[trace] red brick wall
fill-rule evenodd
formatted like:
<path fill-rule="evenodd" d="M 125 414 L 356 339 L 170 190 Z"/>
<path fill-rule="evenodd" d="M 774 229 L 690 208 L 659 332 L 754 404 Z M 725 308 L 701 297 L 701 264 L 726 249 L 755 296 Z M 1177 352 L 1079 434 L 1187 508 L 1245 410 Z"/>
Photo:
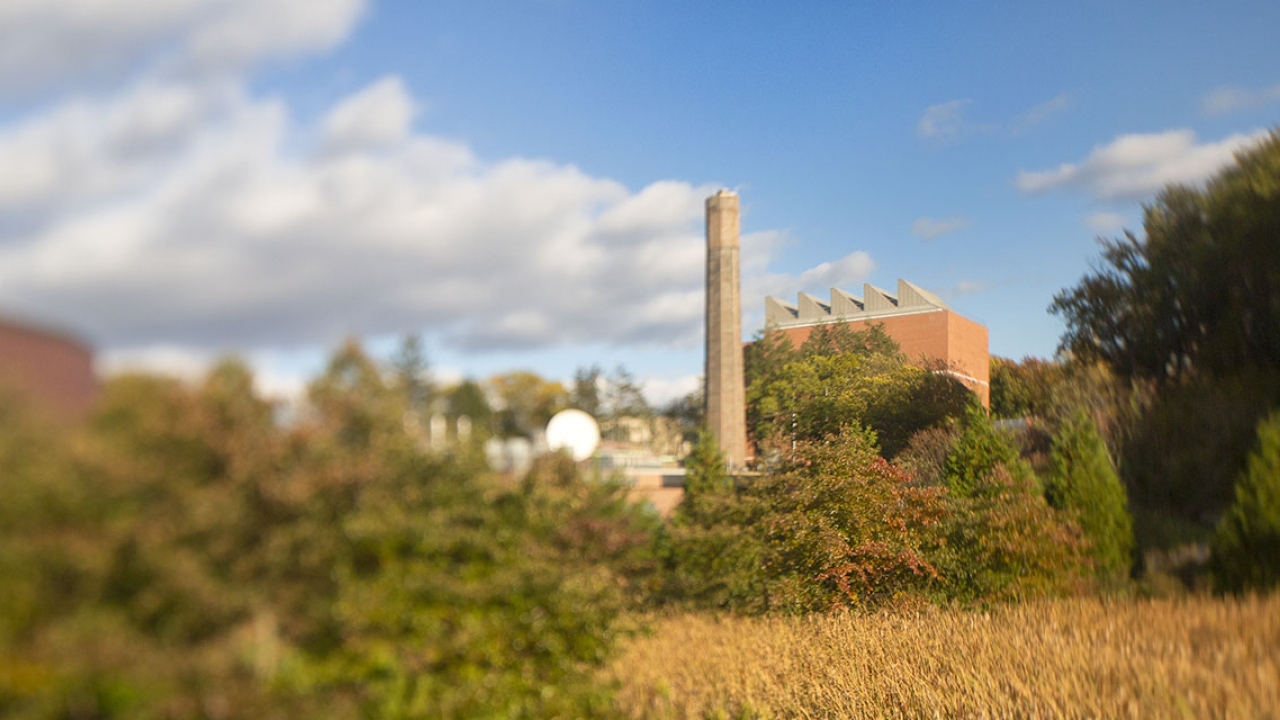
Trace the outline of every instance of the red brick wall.
<path fill-rule="evenodd" d="M 949 356 L 953 369 L 972 379 L 960 378 L 965 384 L 979 396 L 984 407 L 989 408 L 990 389 L 989 384 L 990 361 L 989 350 L 989 336 L 987 328 L 954 313 L 948 313 L 948 336 Z"/>
<path fill-rule="evenodd" d="M 65 336 L 0 319 L 0 383 L 17 388 L 26 393 L 42 408 L 62 416 L 78 416 L 88 411 L 98 395 L 98 383 L 92 367 L 92 353 L 87 347 Z"/>
<path fill-rule="evenodd" d="M 958 378 L 979 397 L 984 407 L 989 407 L 989 359 L 988 330 L 983 326 L 947 310 L 887 316 L 862 320 L 857 319 L 846 321 L 852 330 L 865 330 L 870 323 L 881 324 L 888 335 L 898 343 L 902 352 L 913 362 L 941 362 L 963 377 Z M 815 326 L 780 328 L 797 347 L 805 341 Z"/>

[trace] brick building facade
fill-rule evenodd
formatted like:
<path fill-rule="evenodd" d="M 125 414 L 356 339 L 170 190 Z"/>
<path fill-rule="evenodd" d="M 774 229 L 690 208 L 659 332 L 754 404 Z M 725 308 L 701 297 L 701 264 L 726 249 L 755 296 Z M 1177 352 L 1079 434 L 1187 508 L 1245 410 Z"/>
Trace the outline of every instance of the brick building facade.
<path fill-rule="evenodd" d="M 23 392 L 39 408 L 61 417 L 78 417 L 86 414 L 97 398 L 99 386 L 93 367 L 93 351 L 82 342 L 62 332 L 0 317 L 0 385 Z"/>
<path fill-rule="evenodd" d="M 854 330 L 866 329 L 870 324 L 880 324 L 910 360 L 941 364 L 979 397 L 984 407 L 990 407 L 988 329 L 954 312 L 938 297 L 904 280 L 899 280 L 897 295 L 866 284 L 862 298 L 837 289 L 832 289 L 829 302 L 801 292 L 795 305 L 770 297 L 766 299 L 766 325 L 786 334 L 794 345 L 800 346 L 816 326 L 834 323 L 844 323 Z"/>

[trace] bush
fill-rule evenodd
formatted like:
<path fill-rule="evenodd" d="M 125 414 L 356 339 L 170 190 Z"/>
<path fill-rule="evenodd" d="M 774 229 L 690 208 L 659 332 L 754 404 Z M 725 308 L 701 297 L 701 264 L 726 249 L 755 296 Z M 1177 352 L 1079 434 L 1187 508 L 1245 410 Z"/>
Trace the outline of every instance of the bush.
<path fill-rule="evenodd" d="M 692 606 L 754 613 L 775 610 L 799 612 L 827 610 L 834 607 L 873 608 L 911 596 L 925 596 L 938 576 L 928 558 L 940 542 L 939 528 L 944 512 L 943 489 L 911 487 L 910 478 L 878 456 L 872 432 L 858 428 L 848 428 L 821 441 L 802 440 L 774 471 L 734 487 L 712 461 L 690 465 L 689 491 L 671 526 L 671 586 L 677 598 Z"/>
<path fill-rule="evenodd" d="M 770 606 L 789 611 L 815 611 L 843 608 L 871 609 L 928 595 L 940 576 L 930 558 L 942 544 L 941 525 L 946 513 L 944 489 L 912 486 L 911 477 L 878 456 L 872 431 L 847 426 L 841 433 L 818 441 L 802 441 L 777 473 L 764 477 L 751 489 L 770 510 L 760 527 L 764 531 L 766 584 Z"/>
<path fill-rule="evenodd" d="M 912 475 L 916 484 L 928 486 L 946 486 L 946 460 L 960 434 L 958 428 L 952 426 L 927 428 L 912 435 L 905 449 L 895 458 L 895 464 Z"/>
<path fill-rule="evenodd" d="M 606 713 L 608 689 L 595 681 L 634 599 L 646 597 L 655 565 L 647 550 L 651 519 L 626 502 L 623 487 L 582 482 L 566 458 L 551 458 L 522 482 L 490 475 L 469 450 L 432 453 L 404 421 L 406 397 L 357 346 L 349 345 L 311 389 L 311 411 L 290 429 L 273 423 L 270 405 L 253 395 L 252 375 L 240 363 L 222 363 L 200 387 L 138 375 L 108 381 L 98 412 L 82 434 L 65 437 L 34 422 L 0 394 L 0 565 L 6 585 L 0 593 L 0 717 L 309 717 L 593 717 Z"/>
<path fill-rule="evenodd" d="M 1267 590 L 1280 585 L 1280 411 L 1273 411 L 1257 428 L 1257 445 L 1235 487 L 1235 500 L 1219 523 L 1212 547 L 1211 565 L 1216 589 L 1220 592 L 1240 592 L 1250 590 Z"/>
<path fill-rule="evenodd" d="M 1089 554 L 1093 558 L 1098 577 L 1110 581 L 1120 580 L 1130 568 L 1134 544 L 1133 521 L 1128 509 L 1126 494 L 1102 439 L 1092 421 L 1082 412 L 1078 412 L 1060 428 L 1051 452 L 1051 470 L 1044 494 L 1050 505 L 1069 514 L 1079 525 L 1090 546 Z"/>

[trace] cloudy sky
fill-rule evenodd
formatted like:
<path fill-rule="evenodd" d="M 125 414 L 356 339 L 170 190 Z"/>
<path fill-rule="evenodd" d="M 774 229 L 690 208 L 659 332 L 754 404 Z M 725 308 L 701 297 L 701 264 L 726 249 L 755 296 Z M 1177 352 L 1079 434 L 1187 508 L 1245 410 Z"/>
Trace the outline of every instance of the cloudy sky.
<path fill-rule="evenodd" d="M 1056 291 L 1077 281 L 1097 255 L 1094 238 L 1140 228 L 1141 207 L 1167 182 L 1198 183 L 1280 119 L 1280 4 L 1272 2 L 872 3 L 595 0 L 0 0 L 0 312 L 74 330 L 97 346 L 105 371 L 139 365 L 190 374 L 227 351 L 248 357 L 269 389 L 295 389 L 345 336 L 361 336 L 375 353 L 388 354 L 404 333 L 421 332 L 434 368 L 446 378 L 524 368 L 564 380 L 579 366 L 626 364 L 658 401 L 691 389 L 701 371 L 702 200 L 720 186 L 738 190 L 743 202 L 744 335 L 762 323 L 763 297 L 913 280 L 988 327 L 994 354 L 1051 356 L 1062 328 L 1045 310 Z"/>

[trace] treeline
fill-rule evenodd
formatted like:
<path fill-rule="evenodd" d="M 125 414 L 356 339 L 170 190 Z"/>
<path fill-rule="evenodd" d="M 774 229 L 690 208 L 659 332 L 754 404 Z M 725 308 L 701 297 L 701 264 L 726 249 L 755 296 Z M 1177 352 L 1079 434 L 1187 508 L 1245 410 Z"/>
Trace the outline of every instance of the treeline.
<path fill-rule="evenodd" d="M 1074 414 L 1054 432 L 1042 473 L 1024 460 L 1011 434 L 998 431 L 970 391 L 942 369 L 913 365 L 878 326 L 858 333 L 842 325 L 819 327 L 800 348 L 793 348 L 781 333 L 764 332 L 748 351 L 750 427 L 760 461 L 757 474 L 729 477 L 712 439 L 704 435 L 687 464 L 686 495 L 666 533 L 667 599 L 682 606 L 753 613 L 774 611 L 803 612 L 941 603 L 981 603 L 1084 592 L 1118 585 L 1127 575 L 1133 537 L 1124 494 L 1099 433 L 1083 413 Z"/>
<path fill-rule="evenodd" d="M 1220 592 L 1272 586 L 1280 579 L 1280 463 L 1276 413 L 1280 405 L 1280 134 L 1274 131 L 1200 188 L 1169 186 L 1145 209 L 1142 238 L 1128 232 L 1122 238 L 1102 240 L 1102 260 L 1095 271 L 1057 295 L 1051 308 L 1067 322 L 1058 362 L 996 363 L 992 370 L 993 411 L 1009 416 L 1056 417 L 1066 405 L 1084 406 L 1103 431 L 1135 508 L 1139 536 L 1145 547 L 1159 549 L 1195 541 L 1212 547 L 1212 580 Z"/>
<path fill-rule="evenodd" d="M 588 476 L 562 455 L 544 458 L 524 477 L 496 476 L 486 468 L 481 445 L 511 403 L 501 402 L 488 429 L 441 448 L 423 435 L 418 409 L 458 390 L 429 388 L 411 345 L 383 367 L 352 343 L 340 348 L 309 389 L 304 409 L 287 423 L 257 394 L 249 369 L 232 359 L 219 364 L 199 384 L 139 374 L 109 379 L 97 410 L 80 429 L 45 424 L 13 393 L 0 398 L 0 555 L 6 586 L 0 597 L 0 715 L 25 718 L 448 717 L 581 717 L 613 714 L 608 686 L 598 683 L 598 670 L 643 613 L 668 608 L 709 608 L 751 613 L 901 606 L 922 602 L 985 602 L 1081 591 L 1114 570 L 1091 555 L 1098 546 L 1070 501 L 1058 503 L 954 379 L 910 365 L 883 333 L 830 330 L 798 350 L 762 342 L 753 353 L 752 403 L 779 411 L 757 421 L 765 463 L 756 477 L 729 478 L 711 443 L 700 442 L 690 460 L 687 496 L 671 523 L 626 500 L 626 487 Z M 952 432 L 946 453 L 918 438 Z M 881 444 L 901 448 L 891 464 Z"/>
<path fill-rule="evenodd" d="M 406 375 L 377 365 L 355 345 L 347 345 L 309 389 L 306 412 L 289 425 L 276 422 L 271 405 L 255 395 L 250 371 L 235 361 L 222 362 L 198 386 L 142 374 L 113 377 L 87 426 L 70 431 L 41 423 L 14 394 L 0 399 L 0 716 L 28 718 L 107 718 L 364 717 L 377 718 L 578 717 L 608 714 L 607 688 L 596 686 L 594 673 L 626 626 L 622 614 L 647 599 L 656 565 L 651 546 L 657 519 L 629 502 L 616 484 L 582 482 L 573 463 L 557 456 L 542 460 L 525 478 L 501 478 L 486 471 L 479 438 L 433 452 L 407 411 L 420 396 Z"/>

